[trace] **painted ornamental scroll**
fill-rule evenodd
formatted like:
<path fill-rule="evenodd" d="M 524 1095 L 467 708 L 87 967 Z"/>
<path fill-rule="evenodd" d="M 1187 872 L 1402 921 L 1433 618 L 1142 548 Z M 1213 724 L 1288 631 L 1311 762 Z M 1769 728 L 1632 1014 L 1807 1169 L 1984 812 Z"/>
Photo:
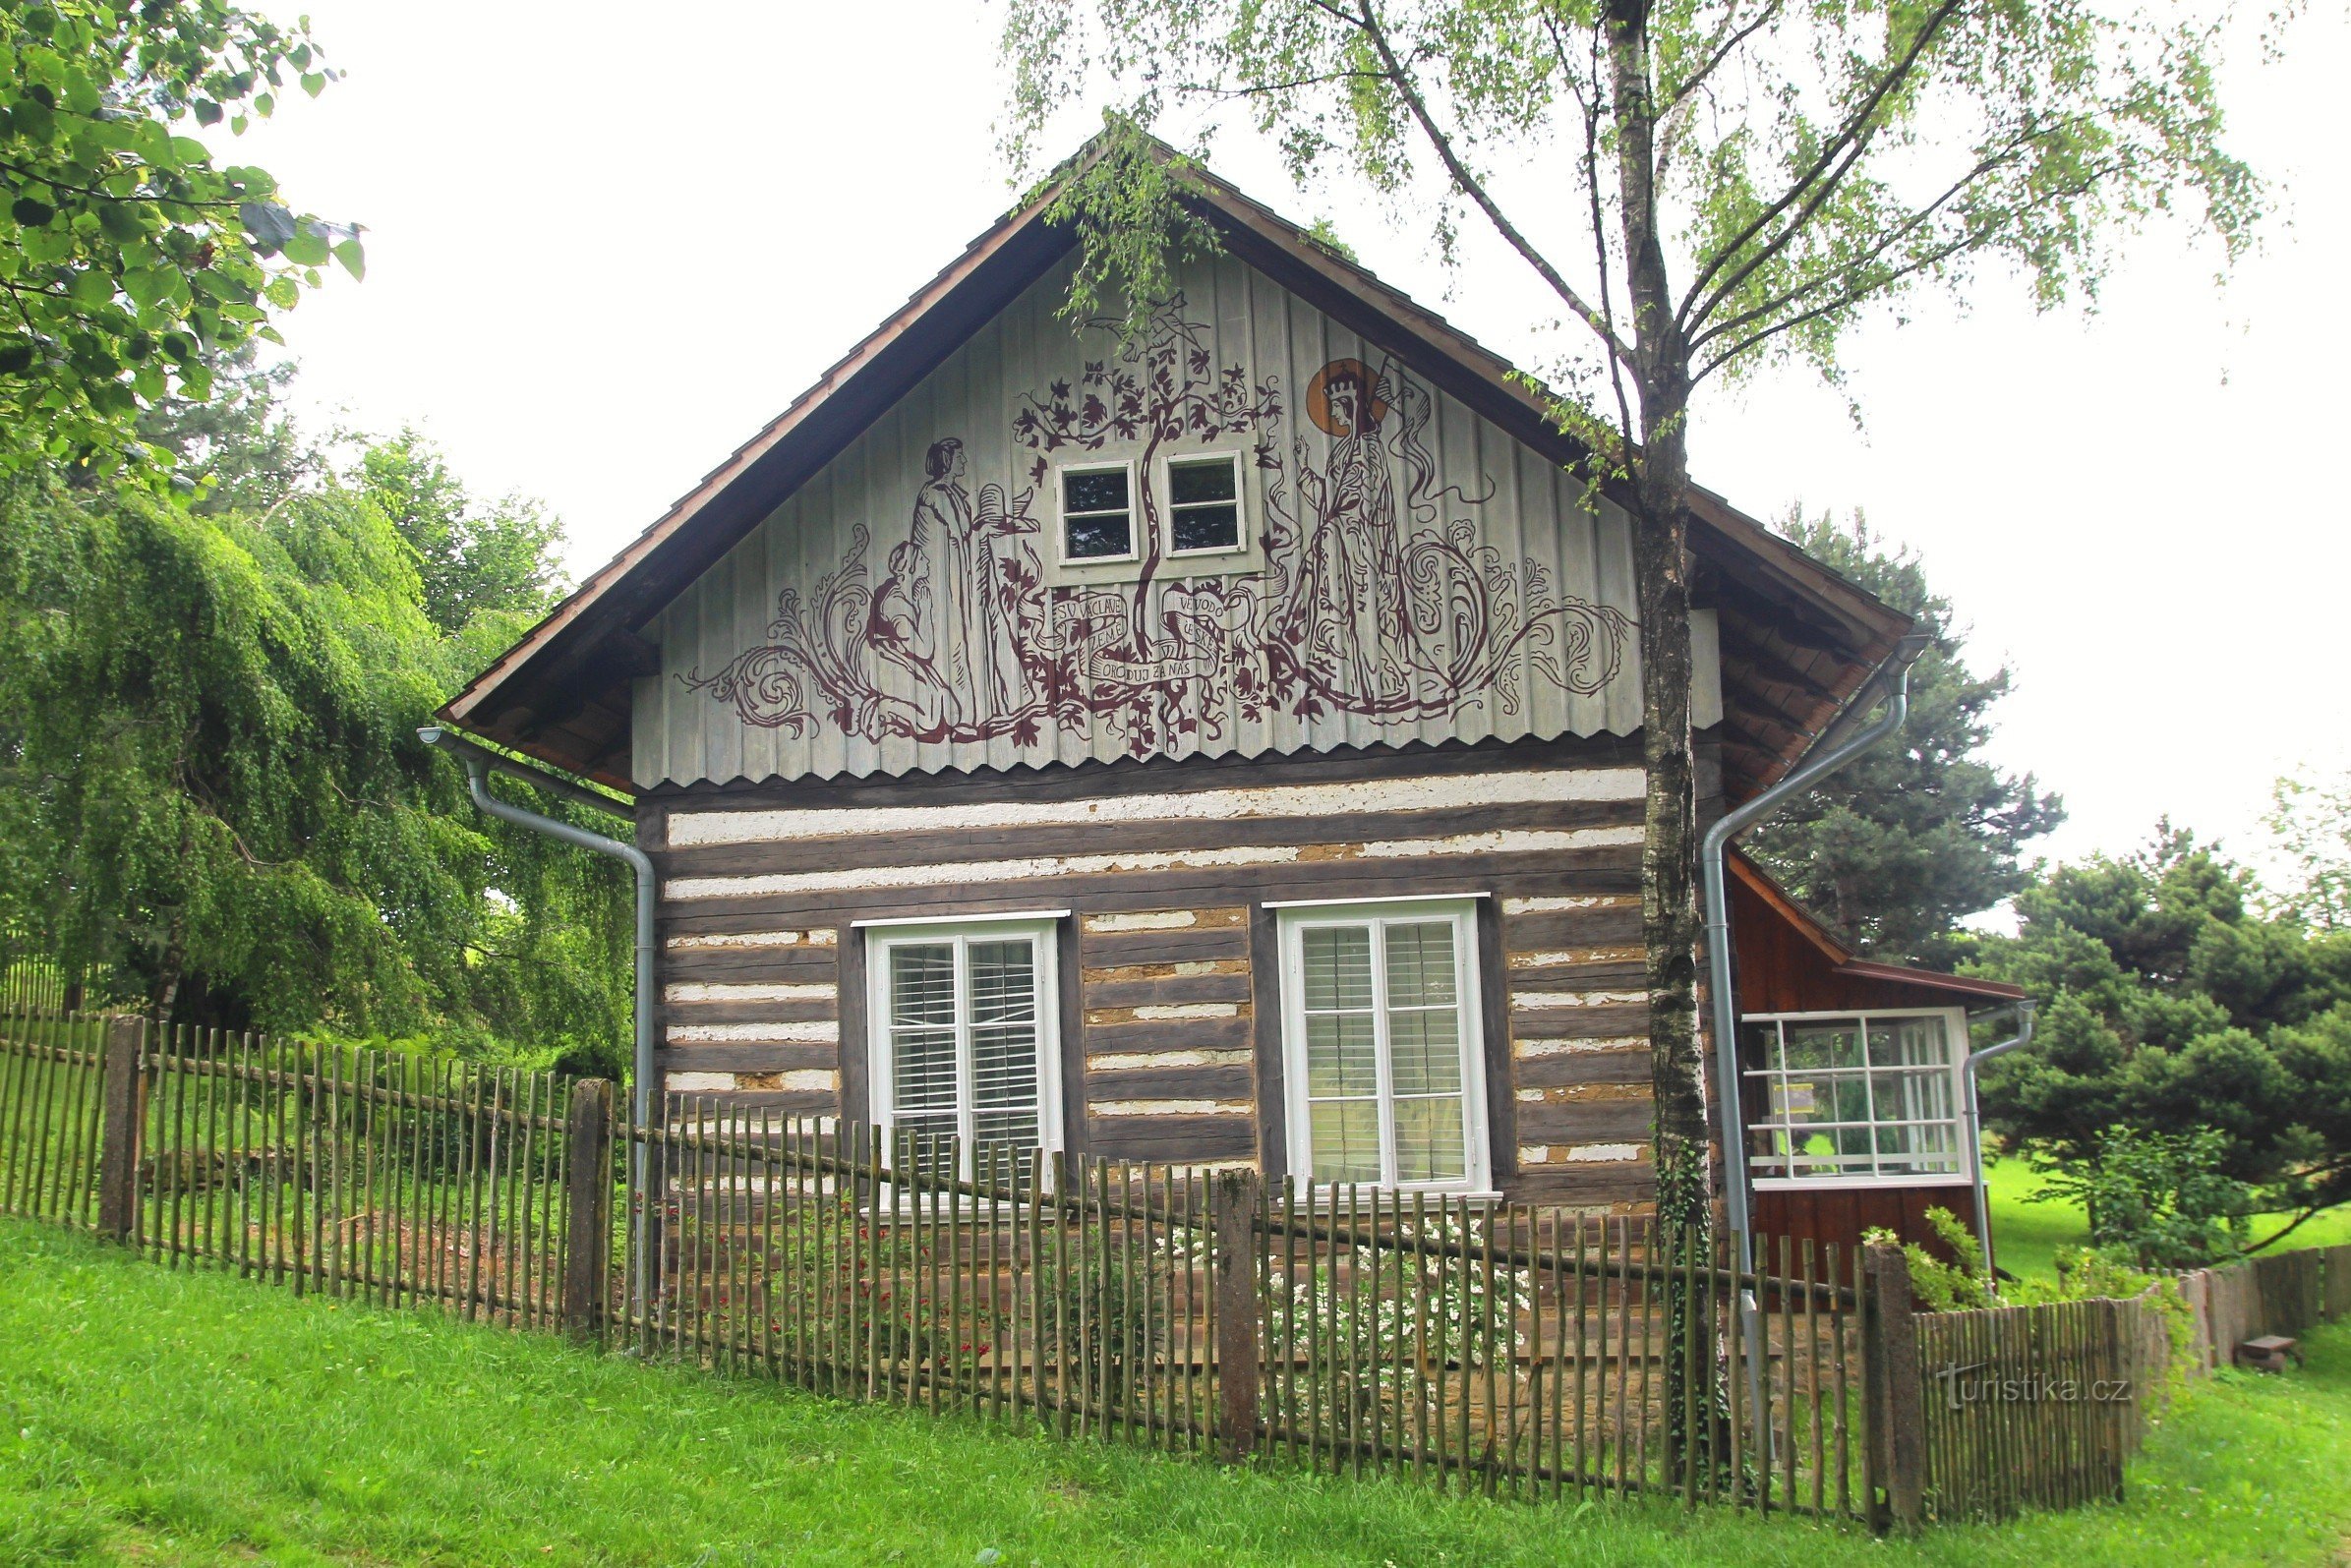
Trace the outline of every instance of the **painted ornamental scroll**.
<path fill-rule="evenodd" d="M 1333 357 L 1311 375 L 1300 402 L 1325 439 L 1320 459 L 1291 418 L 1279 377 L 1216 359 L 1213 334 L 1178 294 L 1152 315 L 1147 333 L 1014 398 L 1010 434 L 1027 485 L 970 484 L 964 431 L 938 430 L 906 484 L 899 517 L 852 524 L 837 563 L 809 587 L 784 586 L 764 637 L 713 669 L 676 672 L 684 689 L 732 707 L 744 725 L 800 736 L 828 727 L 860 740 L 961 745 L 1008 740 L 1023 751 L 1052 744 L 1053 733 L 1109 732 L 1135 757 L 1224 749 L 1228 724 L 1346 716 L 1384 728 L 1457 717 L 1480 706 L 1517 715 L 1531 680 L 1589 697 L 1617 679 L 1634 638 L 1620 610 L 1568 593 L 1542 561 L 1488 545 L 1479 514 L 1495 496 L 1492 480 L 1445 485 L 1427 443 L 1434 394 L 1392 361 Z M 1255 468 L 1256 570 L 1197 576 L 1190 559 L 1168 559 L 1155 486 L 1136 486 L 1138 568 L 1130 581 L 1049 582 L 1045 518 L 1054 466 L 1107 450 L 1141 451 L 1140 474 L 1177 444 L 1238 449 Z"/>

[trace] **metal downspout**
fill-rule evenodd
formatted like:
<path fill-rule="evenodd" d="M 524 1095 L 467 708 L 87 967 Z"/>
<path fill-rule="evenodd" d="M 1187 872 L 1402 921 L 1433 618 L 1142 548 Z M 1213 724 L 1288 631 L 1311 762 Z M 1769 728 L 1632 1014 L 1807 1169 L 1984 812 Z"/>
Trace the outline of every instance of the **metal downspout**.
<path fill-rule="evenodd" d="M 1738 1273 L 1753 1272 L 1750 1201 L 1736 1054 L 1736 1005 L 1733 992 L 1725 853 L 1732 839 L 1900 728 L 1907 719 L 1910 668 L 1932 639 L 1915 632 L 1902 639 L 1874 682 L 1892 681 L 1885 714 L 1843 742 L 1807 760 L 1788 776 L 1719 820 L 1703 836 L 1701 857 L 1710 998 L 1714 1023 L 1715 1067 L 1728 1218 L 1739 1252 L 1734 1263 Z M 1742 1331 L 1750 1373 L 1759 1376 L 1755 1297 L 1751 1291 L 1740 1292 Z"/>
<path fill-rule="evenodd" d="M 1981 1124 L 1977 1087 L 1980 1065 L 2030 1042 L 2033 1034 L 2036 1004 L 2032 999 L 2023 999 L 2015 1004 L 2019 1018 L 2017 1034 L 1969 1056 L 1965 1063 L 1968 1129 L 1967 1132 L 1977 1238 L 1982 1251 L 1985 1287 L 1997 1295 L 1988 1221 L 1988 1198 L 1985 1185 L 1981 1145 Z"/>
<path fill-rule="evenodd" d="M 620 804 L 552 774 L 544 773 L 470 742 L 439 726 L 419 729 L 420 740 L 453 754 L 466 768 L 470 795 L 477 808 L 494 818 L 627 863 L 635 874 L 634 1035 L 631 1097 L 633 1119 L 637 1127 L 650 1126 L 656 1029 L 655 921 L 657 881 L 653 863 L 638 847 L 501 801 L 487 791 L 487 774 L 494 769 L 596 808 L 623 815 Z M 630 1138 L 630 1191 L 633 1198 L 643 1192 L 644 1146 L 639 1139 Z M 639 1223 L 647 1228 L 639 1243 L 649 1246 L 651 1215 L 649 1204 L 643 1206 Z M 644 1270 L 638 1270 L 638 1284 L 641 1298 Z"/>

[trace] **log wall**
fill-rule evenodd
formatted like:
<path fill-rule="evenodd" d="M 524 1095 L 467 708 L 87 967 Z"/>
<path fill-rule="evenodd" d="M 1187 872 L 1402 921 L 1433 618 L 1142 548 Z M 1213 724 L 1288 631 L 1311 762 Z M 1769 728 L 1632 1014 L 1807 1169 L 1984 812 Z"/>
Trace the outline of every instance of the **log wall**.
<path fill-rule="evenodd" d="M 864 938 L 855 921 L 1059 910 L 1062 1139 L 1074 1151 L 1286 1171 L 1274 917 L 1267 901 L 1478 895 L 1490 1144 L 1497 1185 L 1512 1199 L 1632 1206 L 1650 1197 L 1651 1103 L 1639 888 L 1643 783 L 1637 742 L 1604 737 L 903 779 L 655 791 L 640 802 L 639 836 L 661 871 L 662 1067 L 669 1091 L 716 1092 L 796 1113 L 868 1115 Z"/>

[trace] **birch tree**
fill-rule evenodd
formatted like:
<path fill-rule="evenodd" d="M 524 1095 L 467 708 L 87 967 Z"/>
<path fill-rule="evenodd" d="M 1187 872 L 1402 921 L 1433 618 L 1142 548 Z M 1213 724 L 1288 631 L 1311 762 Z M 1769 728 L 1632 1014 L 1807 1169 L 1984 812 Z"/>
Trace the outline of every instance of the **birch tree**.
<path fill-rule="evenodd" d="M 1644 898 L 1661 1214 L 1706 1225 L 1705 1126 L 1695 1013 L 1696 837 L 1689 712 L 1689 417 L 1698 396 L 1766 369 L 1794 363 L 1842 384 L 1841 347 L 1856 324 L 1935 290 L 1965 296 L 1990 271 L 2012 272 L 2039 307 L 2092 301 L 2122 243 L 2160 217 L 2210 239 L 2225 259 L 2246 247 L 2264 201 L 2260 180 L 2225 148 L 2216 76 L 2226 14 L 2071 0 L 1008 0 L 1000 50 L 1009 76 L 1006 150 L 1027 171 L 1069 108 L 1101 107 L 1111 129 L 1067 170 L 1052 213 L 1083 237 L 1071 309 L 1163 292 L 1178 253 L 1213 241 L 1184 199 L 1210 135 L 1270 138 L 1295 178 L 1351 181 L 1397 209 L 1425 214 L 1441 249 L 1478 224 L 1538 280 L 1575 345 L 1553 364 L 1557 421 L 1590 452 L 1589 478 L 1622 501 L 1633 518 L 1646 765 Z"/>

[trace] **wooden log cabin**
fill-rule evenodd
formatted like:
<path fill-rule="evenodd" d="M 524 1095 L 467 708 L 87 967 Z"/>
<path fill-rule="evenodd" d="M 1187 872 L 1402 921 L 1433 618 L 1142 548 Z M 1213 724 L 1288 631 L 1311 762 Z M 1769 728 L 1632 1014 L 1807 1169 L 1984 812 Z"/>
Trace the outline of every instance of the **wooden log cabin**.
<path fill-rule="evenodd" d="M 1198 199 L 1222 254 L 1187 263 L 1140 335 L 1062 318 L 1074 247 L 1037 199 L 1002 220 L 445 706 L 453 726 L 628 793 L 658 877 L 661 1084 L 797 1112 L 1124 1156 L 1623 1209 L 1652 1197 L 1651 1098 L 1640 911 L 1643 780 L 1629 522 L 1566 469 L 1577 454 L 1504 362 L 1240 193 L 1209 178 Z M 1908 621 L 1709 493 L 1694 499 L 1693 707 L 1709 813 L 1786 774 L 1888 659 Z M 1760 1012 L 1798 1015 L 1881 1000 L 1791 906 L 1743 882 L 1737 938 Z M 1785 1179 L 1885 1185 L 1875 1164 Z M 1786 1048 L 1768 1062 L 1782 1110 L 1793 1106 Z"/>

